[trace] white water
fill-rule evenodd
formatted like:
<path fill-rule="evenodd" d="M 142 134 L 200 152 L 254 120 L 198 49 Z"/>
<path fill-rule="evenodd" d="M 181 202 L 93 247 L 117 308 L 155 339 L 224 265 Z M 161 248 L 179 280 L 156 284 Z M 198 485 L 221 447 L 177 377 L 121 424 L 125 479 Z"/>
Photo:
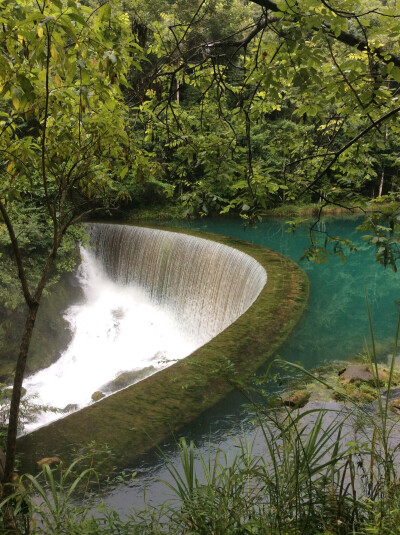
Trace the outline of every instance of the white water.
<path fill-rule="evenodd" d="M 71 403 L 81 408 L 92 402 L 91 395 L 98 390 L 108 393 L 104 385 L 125 371 L 154 367 L 147 375 L 159 370 L 176 360 L 185 357 L 202 344 L 201 337 L 189 337 L 167 308 L 153 304 L 145 291 L 132 283 L 126 286 L 112 282 L 105 274 L 100 263 L 91 251 L 81 248 L 82 261 L 78 274 L 85 296 L 85 302 L 69 307 L 65 316 L 73 333 L 73 338 L 69 347 L 54 364 L 26 379 L 24 386 L 30 395 L 36 395 L 35 403 L 63 409 Z M 25 430 L 30 431 L 63 416 L 63 413 L 44 412 L 40 416 L 36 423 L 27 425 Z"/>
<path fill-rule="evenodd" d="M 267 279 L 265 271 L 253 258 L 237 250 L 219 243 L 166 231 L 117 225 L 95 225 L 90 227 L 92 250 L 81 248 L 82 262 L 77 274 L 85 296 L 84 302 L 70 307 L 65 314 L 74 337 L 69 347 L 54 364 L 26 379 L 24 386 L 35 403 L 63 410 L 72 405 L 69 410 L 77 410 L 92 403 L 92 394 L 98 390 L 108 396 L 119 388 L 110 382 L 124 372 L 139 371 L 138 377 L 130 377 L 131 384 L 185 357 L 223 330 L 234 321 L 254 302 Z M 45 411 L 41 414 L 35 423 L 26 425 L 25 431 L 31 431 L 66 414 Z"/>
<path fill-rule="evenodd" d="M 96 224 L 90 227 L 91 242 L 111 278 L 125 285 L 134 281 L 147 290 L 153 301 L 168 308 L 191 335 L 196 337 L 201 335 L 204 343 L 222 331 L 240 316 L 254 302 L 267 280 L 266 272 L 256 260 L 243 252 L 220 243 L 188 235 L 161 230 L 120 225 Z"/>

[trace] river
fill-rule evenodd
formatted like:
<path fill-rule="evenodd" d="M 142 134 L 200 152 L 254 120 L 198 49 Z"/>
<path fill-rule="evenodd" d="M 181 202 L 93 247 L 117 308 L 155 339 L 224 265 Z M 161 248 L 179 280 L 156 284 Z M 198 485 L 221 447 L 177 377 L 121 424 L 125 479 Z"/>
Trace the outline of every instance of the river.
<path fill-rule="evenodd" d="M 327 219 L 318 225 L 318 234 L 323 245 L 326 231 L 330 235 L 352 240 L 358 251 L 350 252 L 345 249 L 346 262 L 334 255 L 332 248 L 328 263 L 300 262 L 310 280 L 310 298 L 304 314 L 290 337 L 278 351 L 279 356 L 288 361 L 298 363 L 309 369 L 334 360 L 347 360 L 362 352 L 370 338 L 366 299 L 368 297 L 378 351 L 383 360 L 389 355 L 396 327 L 399 295 L 397 274 L 390 269 L 386 269 L 375 261 L 373 247 L 361 239 L 361 233 L 355 229 L 360 222 L 358 218 L 346 217 Z M 247 411 L 243 406 L 244 400 L 240 394 L 234 393 L 184 429 L 179 435 L 193 440 L 203 455 L 214 454 L 219 447 L 234 451 L 236 436 L 243 434 L 250 440 L 256 433 Z M 285 221 L 278 219 L 269 219 L 253 227 L 243 225 L 240 220 L 204 219 L 190 224 L 191 228 L 232 236 L 276 250 L 299 262 L 309 244 L 308 230 L 304 227 L 289 233 Z M 146 500 L 156 504 L 166 500 L 167 488 L 158 479 L 170 480 L 164 459 L 158 451 L 151 451 L 133 466 L 127 467 L 127 473 L 136 472 L 136 478 L 125 485 L 120 486 L 106 496 L 106 503 L 114 507 L 121 513 L 125 513 L 132 507 L 140 507 L 143 503 L 143 491 L 146 487 Z M 160 445 L 165 455 L 176 463 L 178 459 L 175 439 Z"/>

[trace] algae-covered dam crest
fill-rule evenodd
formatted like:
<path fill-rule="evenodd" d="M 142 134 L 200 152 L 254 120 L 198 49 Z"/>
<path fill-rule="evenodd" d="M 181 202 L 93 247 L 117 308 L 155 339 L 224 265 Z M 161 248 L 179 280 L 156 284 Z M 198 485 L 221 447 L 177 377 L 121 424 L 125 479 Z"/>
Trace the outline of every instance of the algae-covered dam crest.
<path fill-rule="evenodd" d="M 126 288 L 134 281 L 142 287 L 157 305 L 169 307 L 177 320 L 200 346 L 188 356 L 131 386 L 35 431 L 19 439 L 19 448 L 24 454 L 24 468 L 30 469 L 37 458 L 56 454 L 66 460 L 72 444 L 82 446 L 94 440 L 107 444 L 116 455 L 119 468 L 127 466 L 134 458 L 169 436 L 227 395 L 232 388 L 231 379 L 239 374 L 244 377 L 252 373 L 270 357 L 288 335 L 301 315 L 308 298 L 308 279 L 299 266 L 279 253 L 240 240 L 193 231 L 162 230 L 153 228 L 95 224 L 90 229 L 94 254 L 100 258 L 108 276 Z"/>

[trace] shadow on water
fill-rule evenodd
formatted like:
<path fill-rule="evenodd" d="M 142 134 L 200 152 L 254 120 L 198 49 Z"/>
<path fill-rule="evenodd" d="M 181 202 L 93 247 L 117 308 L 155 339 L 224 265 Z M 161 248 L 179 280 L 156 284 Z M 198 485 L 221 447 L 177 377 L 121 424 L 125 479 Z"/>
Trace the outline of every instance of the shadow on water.
<path fill-rule="evenodd" d="M 331 254 L 328 264 L 300 263 L 310 279 L 310 296 L 306 311 L 288 339 L 279 350 L 279 355 L 285 360 L 296 362 L 309 369 L 334 360 L 346 360 L 361 352 L 370 338 L 365 296 L 368 295 L 378 350 L 383 358 L 390 352 L 397 320 L 398 308 L 397 275 L 390 270 L 386 270 L 374 260 L 374 249 L 366 243 L 356 229 L 359 220 L 355 218 L 335 218 L 324 221 L 330 235 L 351 239 L 358 249 L 358 253 L 347 253 L 345 262 Z M 235 449 L 235 436 L 242 433 L 251 438 L 254 433 L 248 414 L 243 407 L 244 399 L 240 393 L 236 392 L 202 415 L 191 424 L 183 429 L 179 435 L 194 440 L 201 453 L 206 456 L 219 448 Z M 271 219 L 261 223 L 256 228 L 246 227 L 239 220 L 204 219 L 184 226 L 238 238 L 276 250 L 298 262 L 309 244 L 307 229 L 299 229 L 294 233 L 288 233 L 284 220 Z M 137 465 L 128 469 L 137 472 L 136 480 L 111 492 L 105 501 L 122 513 L 132 507 L 139 507 L 143 502 L 143 488 L 147 489 L 146 498 L 156 504 L 166 500 L 166 487 L 155 479 L 168 479 L 165 461 L 156 449 L 146 454 Z M 175 441 L 171 440 L 160 445 L 165 455 L 173 461 L 178 459 Z"/>

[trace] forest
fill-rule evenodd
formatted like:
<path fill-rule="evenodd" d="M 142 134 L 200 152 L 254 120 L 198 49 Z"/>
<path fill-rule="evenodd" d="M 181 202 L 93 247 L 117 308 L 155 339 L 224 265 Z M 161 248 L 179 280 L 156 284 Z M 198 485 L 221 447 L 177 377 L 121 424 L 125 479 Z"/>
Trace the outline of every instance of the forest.
<path fill-rule="evenodd" d="M 3 418 L 2 437 L 5 454 L 1 507 L 5 533 L 154 533 L 396 533 L 398 487 L 387 456 L 382 485 L 360 502 L 348 493 L 334 491 L 309 501 L 307 512 L 278 518 L 262 508 L 277 511 L 280 507 L 254 500 L 254 510 L 242 510 L 231 524 L 225 522 L 222 506 L 213 526 L 199 521 L 212 514 L 210 486 L 195 493 L 194 485 L 177 480 L 184 505 L 181 517 L 175 510 L 166 526 L 152 521 L 160 511 L 125 522 L 107 513 L 103 522 L 66 506 L 57 526 L 24 527 L 15 511 L 16 440 L 19 428 L 24 373 L 48 362 L 53 349 L 34 337 L 36 321 L 49 322 L 55 334 L 61 330 L 54 311 L 39 319 L 40 304 L 52 293 L 59 292 L 60 307 L 68 297 L 60 291 L 57 283 L 77 266 L 76 242 L 88 240 L 80 223 L 91 220 L 175 217 L 190 219 L 212 216 L 241 218 L 244 225 L 254 225 L 270 214 L 287 217 L 289 229 L 315 224 L 326 213 L 364 213 L 363 231 L 382 267 L 396 271 L 399 258 L 400 80 L 400 7 L 397 0 L 157 0 L 0 0 L 0 303 L 0 373 L 3 383 L 13 382 L 9 411 Z M 326 235 L 324 245 L 311 239 L 304 256 L 307 261 L 324 262 L 328 251 L 340 257 L 353 246 L 345 237 Z M 238 489 L 230 489 L 229 468 L 221 472 L 219 483 L 238 504 L 246 476 L 255 477 L 249 464 L 237 476 Z M 191 444 L 182 443 L 182 455 L 189 471 L 193 451 Z M 284 462 L 291 467 L 303 449 L 297 436 L 296 452 Z M 290 489 L 297 505 L 305 503 L 303 491 Z M 383 410 L 382 442 L 386 453 L 386 418 Z M 46 470 L 47 484 L 55 483 L 51 470 Z M 282 489 L 276 481 L 275 497 L 283 498 Z M 348 451 L 342 463 L 353 463 Z M 72 522 L 75 513 L 83 523 Z M 308 484 L 317 476 L 309 473 Z M 303 222 L 311 214 L 313 223 Z M 330 470 L 340 478 L 337 467 Z M 322 478 L 316 494 L 324 487 Z"/>

